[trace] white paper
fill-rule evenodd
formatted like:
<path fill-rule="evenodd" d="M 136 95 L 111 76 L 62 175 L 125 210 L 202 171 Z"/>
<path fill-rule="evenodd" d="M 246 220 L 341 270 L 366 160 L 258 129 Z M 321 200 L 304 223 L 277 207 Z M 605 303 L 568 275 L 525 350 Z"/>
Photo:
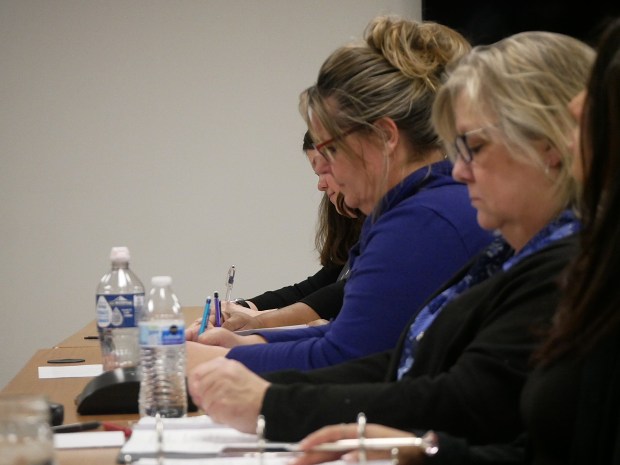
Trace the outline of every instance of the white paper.
<path fill-rule="evenodd" d="M 259 463 L 263 465 L 288 465 L 292 456 L 278 456 L 265 453 L 260 463 L 256 456 L 232 457 L 200 458 L 175 459 L 165 458 L 165 465 L 190 465 L 194 464 L 223 465 L 259 465 Z M 159 465 L 158 459 L 148 458 L 142 458 L 131 464 L 138 465 Z M 344 461 L 339 463 L 345 465 Z M 328 465 L 327 463 L 322 465 Z"/>
<path fill-rule="evenodd" d="M 100 375 L 103 371 L 102 364 L 93 364 L 91 365 L 74 365 L 53 367 L 51 366 L 42 366 L 38 367 L 38 374 L 40 379 L 57 378 L 93 377 Z"/>
<path fill-rule="evenodd" d="M 190 465 L 194 464 L 223 465 L 259 465 L 258 457 L 250 456 L 244 457 L 229 457 L 173 459 L 167 458 L 165 460 L 165 465 Z M 286 457 L 265 454 L 260 463 L 264 465 L 287 465 L 291 459 L 291 455 Z M 140 460 L 131 463 L 137 465 L 158 465 L 159 463 L 158 459 L 148 458 L 141 458 Z M 345 465 L 343 461 L 341 465 Z"/>
<path fill-rule="evenodd" d="M 222 424 L 214 422 L 208 415 L 199 415 L 197 416 L 179 418 L 162 418 L 161 421 L 163 422 L 164 430 L 173 429 L 191 429 L 214 428 L 226 428 L 226 426 Z M 133 430 L 155 429 L 156 423 L 155 417 L 146 416 L 141 418 L 138 423 L 133 425 Z"/>
<path fill-rule="evenodd" d="M 165 453 L 195 455 L 202 454 L 206 455 L 220 453 L 228 444 L 247 443 L 255 443 L 257 439 L 255 435 L 242 433 L 231 428 L 181 429 L 173 429 L 164 427 L 162 450 Z M 153 454 L 158 452 L 157 434 L 154 429 L 134 429 L 132 435 L 122 449 L 122 454 Z"/>
<path fill-rule="evenodd" d="M 250 335 L 260 333 L 278 332 L 278 331 L 299 329 L 306 328 L 310 327 L 306 324 L 301 324 L 299 325 L 294 325 L 275 327 L 265 328 L 261 328 L 245 330 L 239 330 L 233 332 L 238 335 Z"/>
<path fill-rule="evenodd" d="M 107 447 L 121 447 L 125 442 L 125 437 L 122 431 L 104 431 L 100 432 L 80 432 L 70 433 L 54 434 L 54 447 L 57 449 L 96 448 Z"/>
<path fill-rule="evenodd" d="M 287 456 L 265 453 L 260 461 L 257 456 L 232 457 L 200 458 L 175 459 L 165 458 L 165 465 L 190 465 L 194 464 L 217 465 L 257 465 L 261 464 L 266 465 L 288 465 L 292 456 Z M 158 459 L 147 458 L 143 458 L 131 463 L 138 465 L 159 465 Z M 368 460 L 367 465 L 392 465 L 392 461 L 388 460 Z M 346 462 L 339 460 L 337 461 L 324 462 L 323 465 L 350 465 Z"/>

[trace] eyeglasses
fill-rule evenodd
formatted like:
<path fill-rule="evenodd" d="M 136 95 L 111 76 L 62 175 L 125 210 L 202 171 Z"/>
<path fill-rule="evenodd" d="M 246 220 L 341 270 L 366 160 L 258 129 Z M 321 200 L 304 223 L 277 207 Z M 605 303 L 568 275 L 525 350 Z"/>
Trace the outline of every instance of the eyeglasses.
<path fill-rule="evenodd" d="M 487 130 L 491 128 L 496 128 L 498 125 L 491 125 L 475 129 L 456 136 L 454 144 L 456 155 L 462 159 L 465 164 L 469 164 L 472 162 L 475 155 L 483 144 L 482 143 L 478 144 L 474 147 L 471 146 L 468 139 L 471 135 Z"/>
<path fill-rule="evenodd" d="M 333 161 L 334 157 L 335 147 L 330 146 L 338 141 L 359 130 L 364 126 L 360 125 L 357 125 L 335 137 L 325 141 L 318 144 L 313 144 L 314 149 L 319 153 L 329 162 Z"/>

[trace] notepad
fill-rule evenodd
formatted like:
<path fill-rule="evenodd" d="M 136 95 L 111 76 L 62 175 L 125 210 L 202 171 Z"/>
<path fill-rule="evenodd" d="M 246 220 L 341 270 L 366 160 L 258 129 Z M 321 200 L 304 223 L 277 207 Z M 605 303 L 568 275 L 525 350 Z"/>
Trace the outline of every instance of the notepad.
<path fill-rule="evenodd" d="M 215 457 L 229 444 L 241 444 L 254 443 L 258 440 L 256 435 L 243 433 L 229 427 L 216 423 L 207 415 L 180 418 L 165 418 L 161 420 L 163 425 L 163 434 L 162 451 L 167 458 L 182 457 L 186 458 L 197 457 Z M 143 417 L 133 428 L 133 434 L 121 450 L 121 456 L 131 456 L 133 461 L 137 458 L 146 458 L 153 457 L 160 451 L 157 443 L 156 420 L 151 417 Z"/>
<path fill-rule="evenodd" d="M 38 366 L 38 375 L 40 379 L 57 378 L 93 377 L 97 376 L 103 372 L 103 368 L 102 364 L 94 364 L 90 365 L 82 365 L 58 366 Z"/>
<path fill-rule="evenodd" d="M 154 464 L 159 454 L 166 458 L 166 465 L 196 462 L 212 465 L 229 465 L 233 459 L 236 465 L 258 465 L 257 456 L 260 450 L 264 451 L 261 463 L 271 465 L 286 465 L 298 448 L 298 444 L 264 441 L 259 443 L 257 435 L 240 432 L 232 428 L 213 422 L 210 417 L 204 415 L 184 418 L 162 418 L 163 432 L 161 448 L 158 444 L 158 435 L 155 418 L 143 417 L 133 428 L 133 435 L 124 445 L 119 454 L 119 461 L 129 461 L 142 465 Z M 414 446 L 413 442 L 420 438 L 368 438 L 364 440 L 369 450 L 385 441 L 398 441 L 398 445 Z M 357 445 L 356 440 L 344 440 L 318 446 L 325 450 L 346 452 Z M 389 461 L 378 461 L 377 464 L 389 464 Z"/>
<path fill-rule="evenodd" d="M 162 451 L 166 457 L 216 457 L 229 444 L 257 443 L 256 436 L 239 432 L 231 428 L 182 429 L 178 428 L 169 428 L 164 430 L 162 446 Z M 134 433 L 120 451 L 123 456 L 128 455 L 135 457 L 154 457 L 159 451 L 157 440 L 157 432 L 153 429 L 134 429 Z"/>
<path fill-rule="evenodd" d="M 123 431 L 102 431 L 100 432 L 81 432 L 57 434 L 54 435 L 54 447 L 57 449 L 75 449 L 90 448 L 113 447 L 121 447 L 125 442 L 125 437 Z"/>

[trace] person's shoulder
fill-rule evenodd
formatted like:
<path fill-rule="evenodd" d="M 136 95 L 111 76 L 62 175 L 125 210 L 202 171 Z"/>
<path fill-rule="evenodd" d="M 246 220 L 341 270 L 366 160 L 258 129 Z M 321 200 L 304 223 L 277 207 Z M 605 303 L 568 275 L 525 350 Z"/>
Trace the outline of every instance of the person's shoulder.
<path fill-rule="evenodd" d="M 550 283 L 559 284 L 558 277 L 567 270 L 569 265 L 577 255 L 579 248 L 579 238 L 575 235 L 554 242 L 524 258 L 517 263 L 500 276 L 500 280 L 506 280 L 511 282 L 516 286 L 522 285 L 529 286 L 524 283 L 536 283 L 536 285 L 545 285 Z"/>
<path fill-rule="evenodd" d="M 462 227 L 466 225 L 477 226 L 476 216 L 476 212 L 470 201 L 466 186 L 451 179 L 446 179 L 441 182 L 431 184 L 405 200 L 398 207 L 409 214 L 416 215 L 427 215 L 440 218 L 456 227 Z"/>
<path fill-rule="evenodd" d="M 564 267 L 574 258 L 580 249 L 579 234 L 572 235 L 555 241 L 522 260 L 523 265 L 531 267 L 534 266 L 538 267 L 544 264 L 550 267 Z"/>

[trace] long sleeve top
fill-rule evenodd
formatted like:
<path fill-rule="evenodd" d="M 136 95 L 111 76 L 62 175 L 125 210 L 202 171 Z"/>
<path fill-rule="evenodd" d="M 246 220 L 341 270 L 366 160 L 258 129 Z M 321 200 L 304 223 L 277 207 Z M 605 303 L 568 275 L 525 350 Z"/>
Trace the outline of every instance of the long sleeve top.
<path fill-rule="evenodd" d="M 620 356 L 620 332 L 616 329 L 590 352 L 584 356 L 569 355 L 545 367 L 536 368 L 529 376 L 521 396 L 521 408 L 525 430 L 515 441 L 511 442 L 475 446 L 463 438 L 439 433 L 439 453 L 426 461 L 430 464 L 443 465 L 607 465 L 620 463 Z M 413 431 L 419 435 L 423 431 Z"/>
<path fill-rule="evenodd" d="M 260 334 L 268 340 L 268 344 L 234 347 L 226 357 L 240 361 L 256 373 L 288 368 L 305 370 L 328 366 L 388 349 L 394 347 L 405 324 L 431 293 L 491 241 L 491 234 L 482 230 L 477 224 L 475 210 L 471 207 L 465 186 L 453 180 L 451 176 L 451 163 L 444 161 L 415 171 L 387 193 L 381 203 L 380 213 L 369 217 L 363 226 L 358 244 L 352 248 L 349 258 L 351 271 L 345 285 L 343 305 L 337 318 L 330 325 Z"/>
<path fill-rule="evenodd" d="M 578 242 L 573 238 L 560 240 L 527 257 L 507 271 L 500 271 L 447 304 L 419 341 L 414 366 L 397 382 L 396 374 L 407 333 L 405 329 L 396 349 L 335 366 L 309 372 L 286 371 L 264 374 L 265 378 L 273 383 L 266 392 L 261 411 L 265 417 L 267 438 L 274 440 L 296 441 L 323 425 L 355 421 L 358 412 L 365 412 L 368 421 L 407 430 L 413 429 L 442 431 L 475 445 L 510 442 L 522 432 L 519 410 L 519 396 L 530 368 L 529 358 L 538 341 L 534 329 L 549 322 L 561 294 L 558 284 L 558 277 L 576 251 Z M 470 266 L 455 275 L 438 293 L 461 280 Z"/>
<path fill-rule="evenodd" d="M 318 272 L 301 282 L 272 291 L 268 291 L 260 295 L 247 299 L 255 304 L 258 309 L 262 310 L 285 307 L 297 302 L 303 302 L 309 306 L 322 318 L 328 320 L 336 316 L 342 305 L 344 294 L 344 282 L 337 283 L 338 277 L 344 266 L 323 266 Z"/>

